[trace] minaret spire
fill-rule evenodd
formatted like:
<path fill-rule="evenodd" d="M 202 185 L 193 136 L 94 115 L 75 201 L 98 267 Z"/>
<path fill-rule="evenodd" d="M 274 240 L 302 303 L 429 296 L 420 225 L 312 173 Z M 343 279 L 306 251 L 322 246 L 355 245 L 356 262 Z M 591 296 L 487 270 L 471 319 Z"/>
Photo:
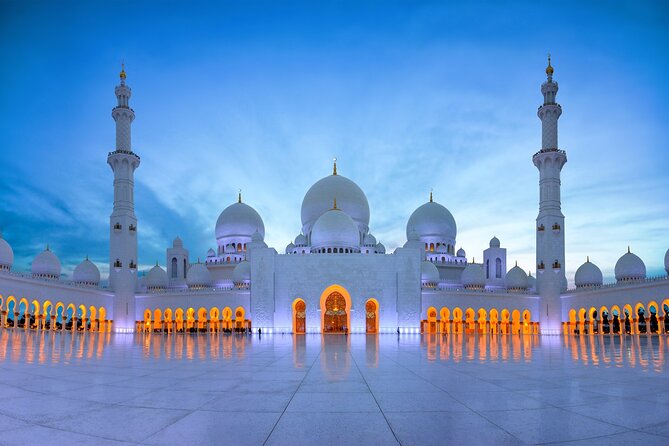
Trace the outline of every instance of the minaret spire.
<path fill-rule="evenodd" d="M 566 288 L 565 265 L 565 218 L 561 210 L 561 171 L 567 160 L 566 152 L 558 147 L 558 122 L 563 108 L 555 101 L 559 86 L 553 79 L 554 70 L 549 53 L 546 70 L 547 80 L 540 86 L 543 97 L 543 103 L 539 108 L 537 114 L 542 124 L 542 141 L 541 148 L 533 157 L 533 163 L 539 171 L 539 213 L 536 219 L 536 242 L 537 290 L 541 297 L 540 324 L 542 332 L 553 333 L 560 333 L 561 325 L 561 307 L 560 294 Z"/>
<path fill-rule="evenodd" d="M 239 189 L 238 196 L 238 203 L 242 203 L 242 198 L 241 189 Z"/>
<path fill-rule="evenodd" d="M 333 159 L 333 175 L 337 175 L 337 159 L 335 156 Z"/>
<path fill-rule="evenodd" d="M 109 152 L 107 160 L 114 174 L 113 186 L 114 192 L 113 211 L 110 217 L 109 286 L 114 293 L 113 311 L 115 331 L 134 332 L 135 314 L 135 293 L 137 285 L 137 239 L 138 229 L 137 220 L 134 210 L 134 172 L 140 164 L 140 158 L 133 152 L 131 144 L 131 125 L 136 115 L 129 105 L 131 90 L 126 81 L 124 62 L 119 74 L 120 84 L 115 87 L 117 102 L 111 113 L 116 125 L 116 146 L 114 151 Z"/>

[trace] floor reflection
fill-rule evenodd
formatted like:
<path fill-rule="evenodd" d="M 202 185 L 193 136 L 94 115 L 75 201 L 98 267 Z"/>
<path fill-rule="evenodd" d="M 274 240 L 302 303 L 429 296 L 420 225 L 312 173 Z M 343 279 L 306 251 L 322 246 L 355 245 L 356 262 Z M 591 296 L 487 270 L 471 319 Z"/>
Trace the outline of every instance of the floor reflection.
<path fill-rule="evenodd" d="M 559 337 L 542 337 L 538 335 L 474 335 L 470 334 L 382 335 L 263 335 L 214 334 L 188 335 L 87 333 L 11 330 L 0 330 L 0 362 L 21 362 L 29 364 L 70 363 L 122 357 L 159 361 L 218 361 L 243 360 L 257 347 L 267 347 L 276 352 L 285 349 L 296 368 L 310 367 L 316 361 L 328 380 L 335 381 L 345 379 L 357 365 L 375 369 L 383 356 L 417 348 L 428 361 L 469 362 L 488 363 L 503 362 L 528 363 L 545 360 L 553 355 L 560 355 L 584 366 L 630 368 L 642 368 L 657 372 L 662 372 L 669 346 L 667 336 L 592 335 Z"/>

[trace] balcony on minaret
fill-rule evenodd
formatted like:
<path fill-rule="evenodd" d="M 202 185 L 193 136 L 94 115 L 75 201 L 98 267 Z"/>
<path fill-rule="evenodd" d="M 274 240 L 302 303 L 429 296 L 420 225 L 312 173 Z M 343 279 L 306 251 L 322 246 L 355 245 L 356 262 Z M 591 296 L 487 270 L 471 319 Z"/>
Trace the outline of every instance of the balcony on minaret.
<path fill-rule="evenodd" d="M 129 268 L 132 270 L 136 270 L 137 268 L 137 264 L 132 261 L 132 259 L 129 263 Z"/>
<path fill-rule="evenodd" d="M 557 222 L 552 225 L 552 232 L 556 234 L 560 232 L 561 228 L 561 227 Z"/>
<path fill-rule="evenodd" d="M 561 265 L 557 259 L 553 262 L 552 267 L 553 271 L 557 273 L 558 272 L 561 270 Z"/>
<path fill-rule="evenodd" d="M 540 274 L 544 272 L 545 268 L 545 265 L 543 261 L 541 261 L 541 262 L 537 264 L 537 270 Z"/>
<path fill-rule="evenodd" d="M 137 230 L 136 226 L 132 224 L 129 225 L 129 230 L 131 233 L 135 233 Z"/>
<path fill-rule="evenodd" d="M 537 229 L 538 232 L 543 232 L 545 231 L 545 227 L 544 224 L 542 224 L 538 226 Z"/>
<path fill-rule="evenodd" d="M 113 227 L 115 232 L 120 232 L 122 229 L 122 225 L 118 222 L 116 223 L 115 223 Z"/>
<path fill-rule="evenodd" d="M 116 270 L 117 268 L 117 270 L 122 268 L 122 262 L 117 258 L 113 265 Z"/>

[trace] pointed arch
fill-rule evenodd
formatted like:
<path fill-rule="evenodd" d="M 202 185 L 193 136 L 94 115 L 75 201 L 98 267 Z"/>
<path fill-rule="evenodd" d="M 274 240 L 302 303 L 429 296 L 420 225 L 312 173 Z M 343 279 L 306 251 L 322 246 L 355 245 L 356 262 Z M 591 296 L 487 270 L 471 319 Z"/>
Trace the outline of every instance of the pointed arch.
<path fill-rule="evenodd" d="M 302 334 L 306 333 L 306 302 L 300 298 L 295 298 L 291 306 L 292 308 L 292 326 L 294 334 Z"/>
<path fill-rule="evenodd" d="M 350 310 L 352 307 L 351 298 L 349 292 L 342 286 L 338 284 L 332 284 L 323 291 L 320 298 L 321 318 L 321 331 L 326 333 L 326 312 L 328 311 L 326 307 L 326 302 L 329 297 L 338 294 L 343 297 L 345 304 L 345 323 L 344 330 L 350 330 Z M 334 327 L 340 329 L 343 327 Z"/>

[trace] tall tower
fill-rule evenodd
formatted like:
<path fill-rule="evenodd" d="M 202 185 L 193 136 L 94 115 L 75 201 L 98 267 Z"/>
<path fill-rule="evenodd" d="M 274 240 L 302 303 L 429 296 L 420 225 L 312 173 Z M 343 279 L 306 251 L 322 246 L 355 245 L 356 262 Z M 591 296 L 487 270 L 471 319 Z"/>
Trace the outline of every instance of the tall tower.
<path fill-rule="evenodd" d="M 561 211 L 560 172 L 567 160 L 566 151 L 558 149 L 558 133 L 557 128 L 558 120 L 562 112 L 561 107 L 556 101 L 558 85 L 553 79 L 553 69 L 549 56 L 546 70 L 547 80 L 540 86 L 545 102 L 539 107 L 538 116 L 542 122 L 542 147 L 533 157 L 533 162 L 539 171 L 540 199 L 539 213 L 536 222 L 536 232 L 537 290 L 540 296 L 540 320 L 542 333 L 559 333 L 561 328 L 562 314 L 560 295 L 566 284 L 565 271 L 565 233 L 564 216 Z"/>
<path fill-rule="evenodd" d="M 118 105 L 112 109 L 112 116 L 116 124 L 116 149 L 108 154 L 107 161 L 114 174 L 114 198 L 113 211 L 110 217 L 110 261 L 109 284 L 114 293 L 113 318 L 113 328 L 119 332 L 132 332 L 135 327 L 135 293 L 137 285 L 137 219 L 134 212 L 134 172 L 140 163 L 140 158 L 131 149 L 131 124 L 135 117 L 134 111 L 128 106 L 132 90 L 125 84 L 126 74 L 123 67 L 120 74 L 120 84 L 114 89 Z"/>

